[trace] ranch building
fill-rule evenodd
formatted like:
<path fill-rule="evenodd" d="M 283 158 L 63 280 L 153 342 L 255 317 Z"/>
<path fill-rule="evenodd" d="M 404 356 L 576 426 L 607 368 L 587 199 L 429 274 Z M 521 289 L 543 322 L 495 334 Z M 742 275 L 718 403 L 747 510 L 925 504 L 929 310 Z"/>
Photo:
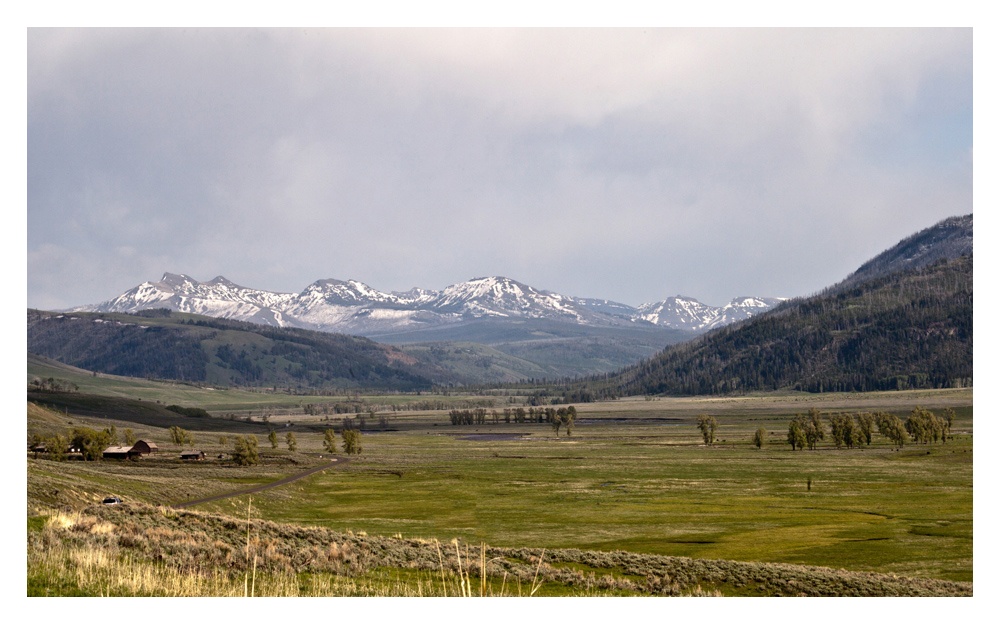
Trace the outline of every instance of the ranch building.
<path fill-rule="evenodd" d="M 140 453 L 134 450 L 134 447 L 122 446 L 111 446 L 103 451 L 103 459 L 130 459 L 139 457 Z"/>
<path fill-rule="evenodd" d="M 143 455 L 153 453 L 157 453 L 159 450 L 157 444 L 154 442 L 146 440 L 138 440 L 132 448 L 136 452 Z"/>

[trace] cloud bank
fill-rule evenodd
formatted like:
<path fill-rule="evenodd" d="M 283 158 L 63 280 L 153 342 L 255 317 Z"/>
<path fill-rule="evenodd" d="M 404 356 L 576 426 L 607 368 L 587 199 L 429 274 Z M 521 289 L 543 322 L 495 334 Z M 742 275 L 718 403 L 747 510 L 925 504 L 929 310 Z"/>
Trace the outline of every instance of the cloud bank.
<path fill-rule="evenodd" d="M 418 286 L 438 289 L 479 275 L 502 275 L 564 294 L 609 298 L 633 305 L 683 293 L 717 306 L 738 295 L 791 296 L 808 294 L 841 279 L 870 257 L 941 218 L 972 212 L 972 30 L 958 29 L 28 29 L 28 305 L 51 309 L 103 300 L 170 270 L 206 280 L 220 274 L 248 286 L 291 293 L 320 278 L 358 279 L 386 292 Z"/>

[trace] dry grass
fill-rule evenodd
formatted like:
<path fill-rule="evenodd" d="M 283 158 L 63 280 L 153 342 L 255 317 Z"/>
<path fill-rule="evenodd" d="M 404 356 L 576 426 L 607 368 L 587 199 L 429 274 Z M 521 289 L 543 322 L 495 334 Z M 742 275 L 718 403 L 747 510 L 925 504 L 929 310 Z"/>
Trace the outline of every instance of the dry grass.
<path fill-rule="evenodd" d="M 857 596 L 972 595 L 972 584 L 788 565 L 712 561 L 621 552 L 495 548 L 482 544 L 475 546 L 454 540 L 444 548 L 437 541 L 361 535 L 250 519 L 137 505 L 89 508 L 80 513 L 52 513 L 39 531 L 28 532 L 28 595 L 248 596 L 247 578 L 252 574 L 250 594 L 258 596 L 520 596 L 549 595 L 606 596 L 637 595 L 842 595 Z"/>

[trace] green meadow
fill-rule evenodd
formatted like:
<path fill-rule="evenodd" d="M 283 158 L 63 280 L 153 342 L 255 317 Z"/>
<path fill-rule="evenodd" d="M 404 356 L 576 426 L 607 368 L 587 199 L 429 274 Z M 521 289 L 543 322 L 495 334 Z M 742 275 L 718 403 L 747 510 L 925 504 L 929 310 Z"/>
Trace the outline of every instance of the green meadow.
<path fill-rule="evenodd" d="M 964 581 L 972 581 L 972 409 L 962 408 L 947 444 L 908 445 L 898 450 L 877 434 L 871 445 L 850 450 L 823 443 L 815 450 L 795 451 L 784 441 L 790 414 L 762 414 L 748 402 L 718 411 L 720 442 L 704 445 L 691 412 L 698 402 L 674 412 L 639 401 L 631 406 L 584 406 L 571 437 L 542 424 L 456 426 L 428 417 L 396 418 L 401 430 L 363 433 L 363 453 L 348 464 L 260 496 L 255 502 L 266 519 L 378 534 L 485 542 L 495 546 L 620 550 L 708 559 L 793 563 Z M 761 450 L 750 444 L 754 430 L 764 426 L 769 439 Z M 206 504 L 204 509 L 232 512 L 235 501 Z"/>
<path fill-rule="evenodd" d="M 247 430 L 226 431 L 228 420 L 218 418 L 218 431 L 195 430 L 195 445 L 209 456 L 204 462 L 183 462 L 164 428 L 69 415 L 29 404 L 29 431 L 112 424 L 161 443 L 161 455 L 139 461 L 56 462 L 28 456 L 29 538 L 33 520 L 44 540 L 79 556 L 96 550 L 125 565 L 155 565 L 168 553 L 184 552 L 200 542 L 233 540 L 235 535 L 214 529 L 184 538 L 186 527 L 206 522 L 236 527 L 251 507 L 254 521 L 276 523 L 276 536 L 260 557 L 287 549 L 293 554 L 274 560 L 270 574 L 303 573 L 294 550 L 303 530 L 327 531 L 328 540 L 348 540 L 368 553 L 356 561 L 341 552 L 316 574 L 334 573 L 348 595 L 421 595 L 448 568 L 448 584 L 459 583 L 462 565 L 433 550 L 456 539 L 467 549 L 482 546 L 521 571 L 507 570 L 529 586 L 543 557 L 548 593 L 577 595 L 580 584 L 624 595 L 707 591 L 730 595 L 794 595 L 799 565 L 834 570 L 845 583 L 851 574 L 882 574 L 874 589 L 843 589 L 882 595 L 892 578 L 967 583 L 973 581 L 973 422 L 971 390 L 851 394 L 788 394 L 706 399 L 636 399 L 577 405 L 578 417 L 571 435 L 545 424 L 504 422 L 502 406 L 480 425 L 452 425 L 447 410 L 392 411 L 382 423 L 371 418 L 361 437 L 362 453 L 348 457 L 338 452 L 327 470 L 247 497 L 238 493 L 330 462 L 321 431 L 342 419 L 298 412 L 285 401 L 289 415 L 273 423 L 280 442 L 276 449 L 259 433 L 260 464 L 238 468 L 228 459 L 234 438 Z M 904 418 L 918 405 L 939 413 L 951 407 L 956 415 L 947 443 L 893 445 L 878 433 L 862 448 L 836 448 L 827 437 L 815 450 L 792 450 L 785 440 L 790 419 L 813 408 L 825 415 L 883 410 Z M 163 509 L 211 496 L 234 496 L 186 507 L 184 512 L 208 516 L 168 516 L 169 528 L 142 529 L 93 504 L 113 492 L 130 504 Z M 53 509 L 98 515 L 83 544 L 75 545 L 50 525 Z M 76 572 L 51 566 L 54 545 L 28 558 L 44 568 L 38 591 L 43 592 L 50 574 L 84 593 L 91 591 L 71 580 Z M 707 566 L 717 572 L 680 572 L 664 563 L 654 575 L 627 571 L 648 569 L 648 563 L 620 563 L 643 556 L 664 558 L 673 566 Z M 149 548 L 147 538 L 105 542 L 117 531 L 175 540 L 154 553 L 134 554 L 130 548 Z M 719 423 L 715 443 L 706 445 L 696 425 L 699 414 L 712 414 Z M 237 538 L 235 544 L 185 559 L 195 562 L 224 553 L 224 568 L 243 547 Z M 375 574 L 409 588 L 357 589 Z M 825 572 L 809 573 L 807 593 L 823 593 Z M 420 565 L 394 552 L 424 548 Z M 768 432 L 762 449 L 751 442 L 758 427 Z M 719 568 L 713 562 L 782 568 Z M 972 590 L 968 586 L 932 590 L 952 595 Z M 285 433 L 294 432 L 298 450 L 286 449 Z M 503 583 L 501 571 L 488 572 L 490 584 Z M 134 518 L 160 517 L 143 506 Z M 590 577 L 608 572 L 615 578 L 599 583 Z M 175 589 L 154 588 L 149 595 L 170 595 Z"/>

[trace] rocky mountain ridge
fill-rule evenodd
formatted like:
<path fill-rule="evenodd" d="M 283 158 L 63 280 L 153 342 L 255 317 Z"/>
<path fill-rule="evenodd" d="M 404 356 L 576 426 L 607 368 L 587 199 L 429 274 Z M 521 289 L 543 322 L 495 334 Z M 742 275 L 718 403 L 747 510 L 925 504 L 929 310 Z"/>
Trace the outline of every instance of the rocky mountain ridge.
<path fill-rule="evenodd" d="M 689 297 L 672 297 L 662 301 L 635 307 L 606 300 L 578 298 L 541 290 L 505 277 L 494 276 L 477 278 L 449 286 L 442 291 L 415 288 L 405 292 L 382 292 L 356 280 L 323 279 L 312 283 L 299 293 L 279 293 L 243 287 L 221 276 L 203 283 L 183 274 L 165 273 L 158 282 L 145 282 L 109 301 L 75 308 L 76 312 L 116 312 L 133 313 L 147 309 L 160 308 L 281 327 L 293 327 L 368 336 L 442 327 L 483 319 L 533 319 L 552 320 L 593 327 L 658 327 L 699 332 L 749 318 L 780 303 L 776 298 L 740 297 L 721 307 L 709 306 Z"/>

